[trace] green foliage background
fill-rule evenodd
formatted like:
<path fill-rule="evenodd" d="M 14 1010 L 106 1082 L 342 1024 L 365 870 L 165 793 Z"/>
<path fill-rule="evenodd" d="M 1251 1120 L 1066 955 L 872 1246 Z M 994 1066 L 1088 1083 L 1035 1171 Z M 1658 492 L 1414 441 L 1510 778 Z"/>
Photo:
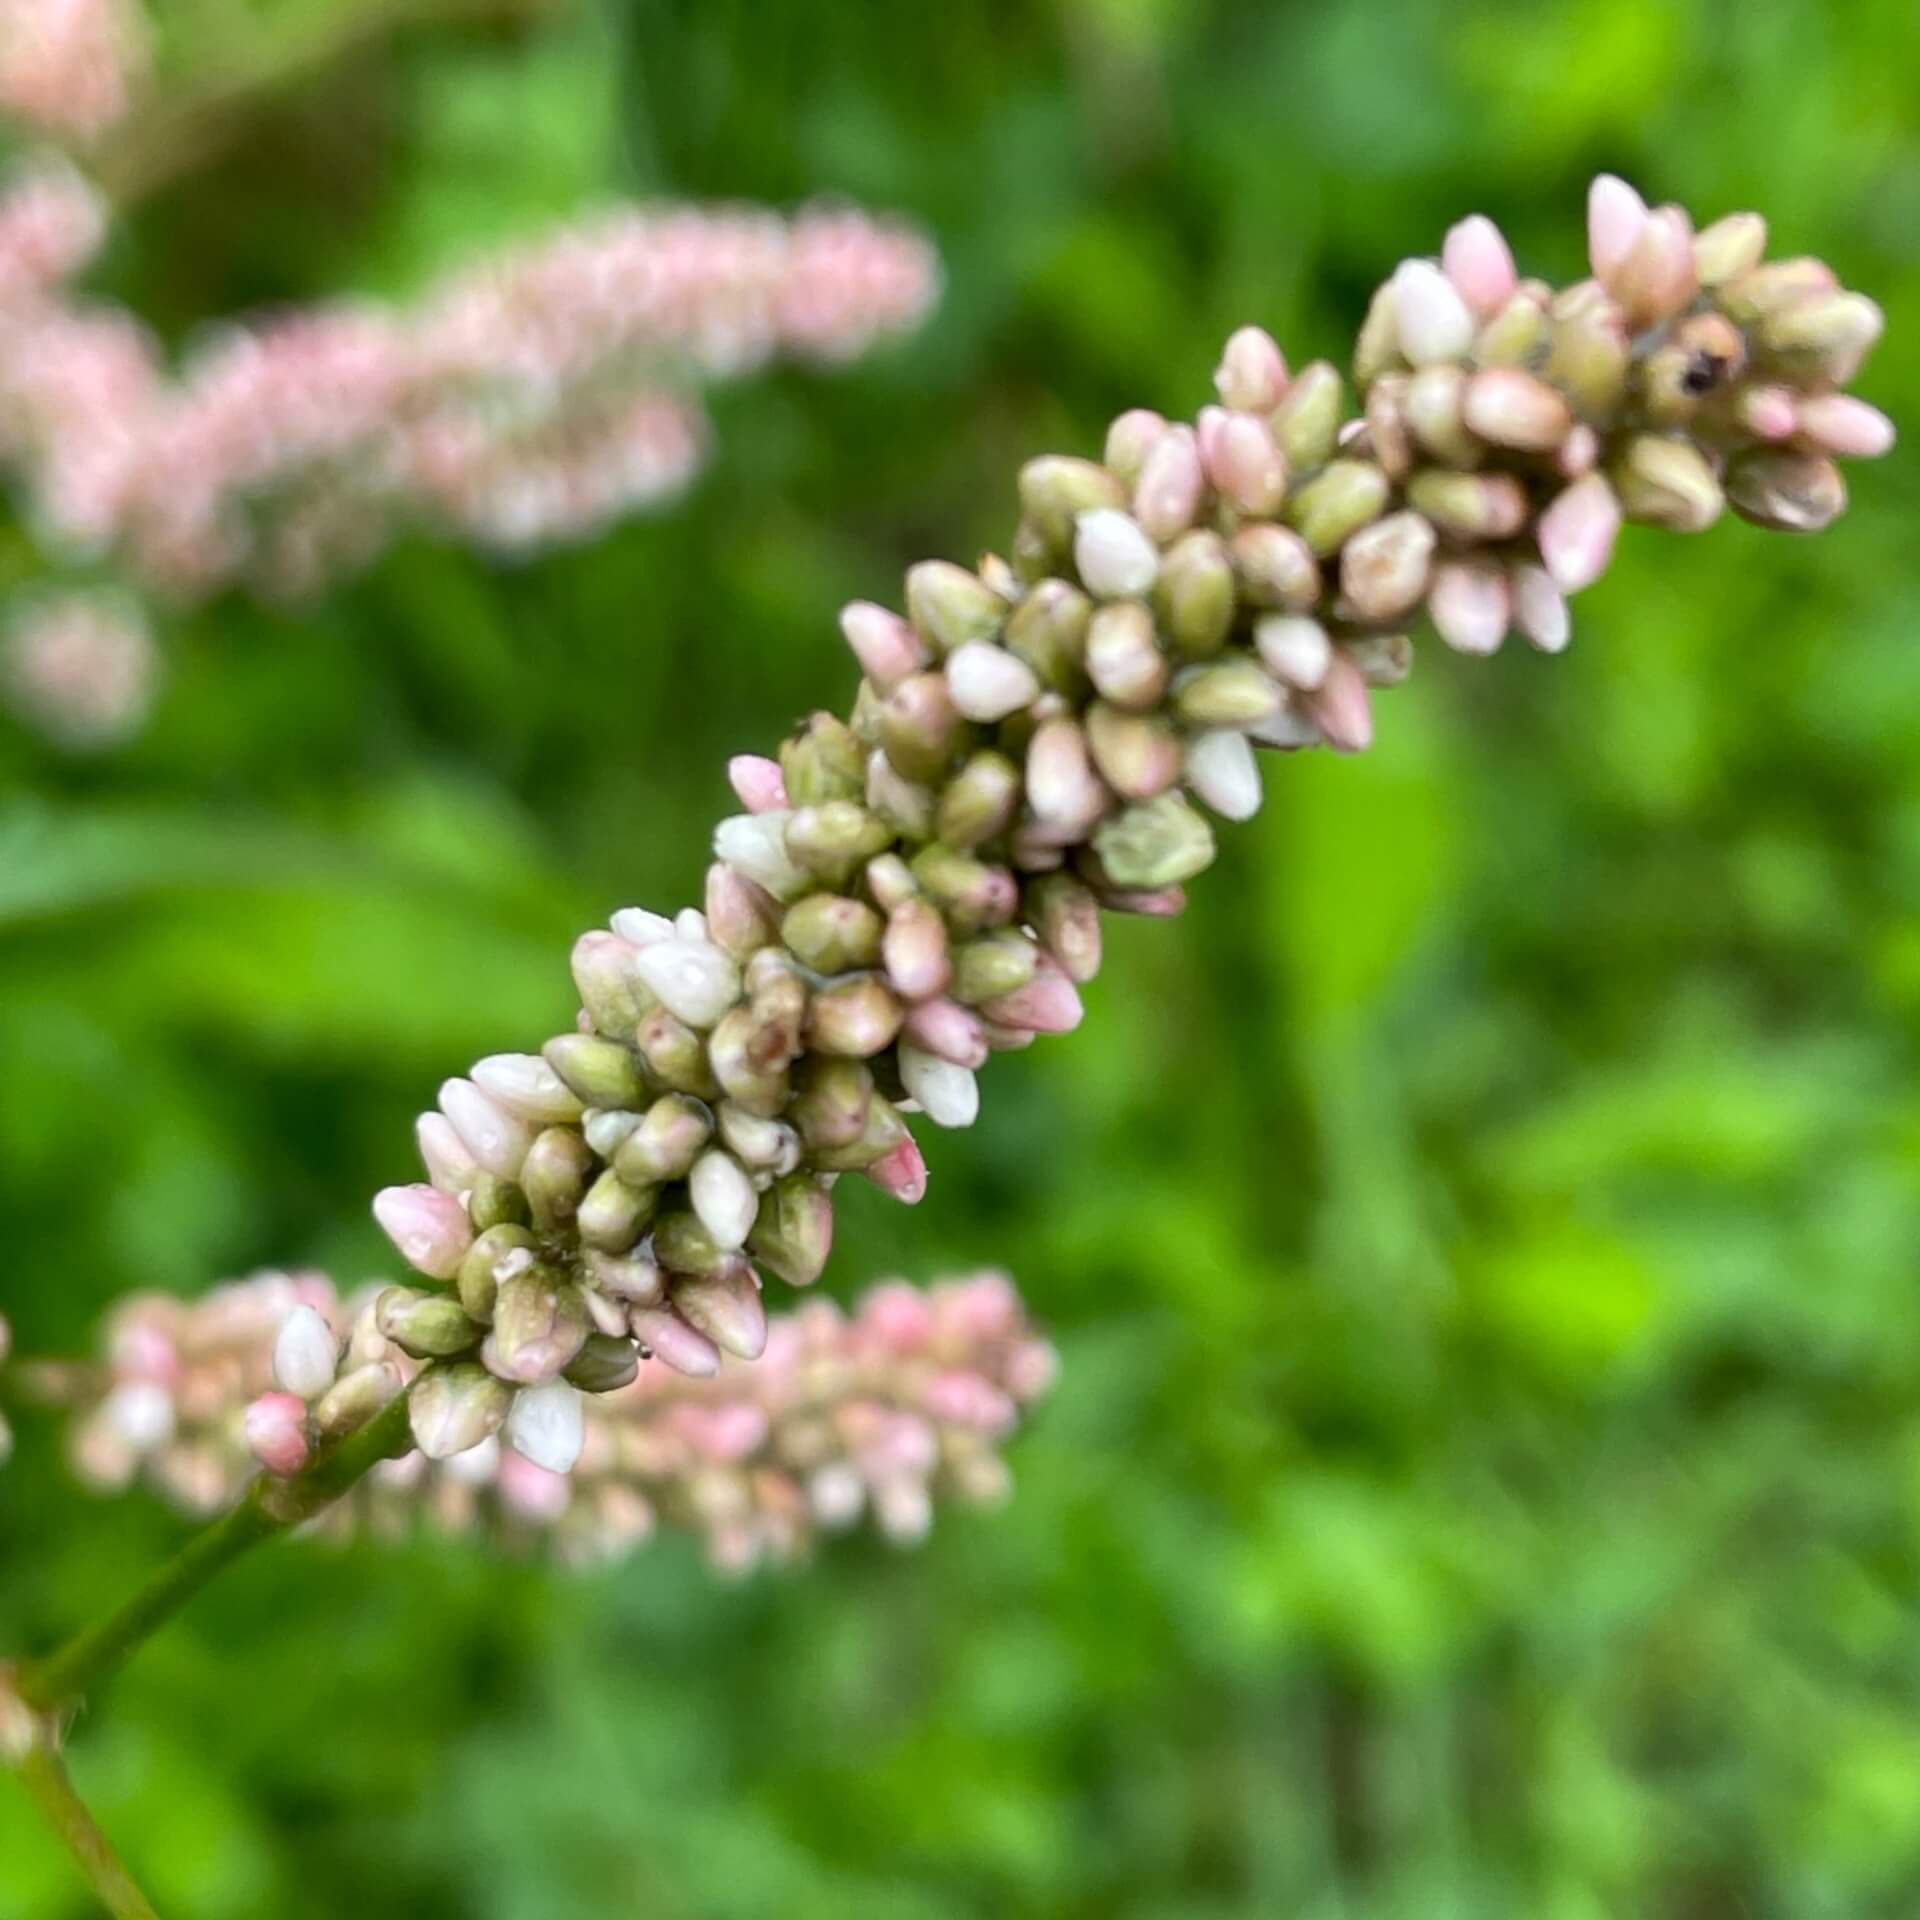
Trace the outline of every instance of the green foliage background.
<path fill-rule="evenodd" d="M 1363 762 L 1271 762 L 1270 801 L 1176 924 L 1119 924 L 1082 1034 L 995 1066 L 984 1127 L 933 1142 L 933 1190 L 916 1214 L 850 1195 L 830 1286 L 1004 1260 L 1062 1341 L 1064 1384 L 1017 1454 L 1011 1509 L 946 1517 L 924 1552 L 837 1545 L 806 1570 L 719 1587 L 680 1541 L 589 1579 L 443 1547 L 284 1550 L 244 1569 L 147 1650 L 77 1732 L 75 1771 L 170 1915 L 435 1920 L 1300 1916 L 1318 1920 L 1858 1920 L 1920 1905 L 1920 658 L 1915 465 L 1905 451 L 1856 477 L 1857 508 L 1825 539 L 1630 534 L 1562 661 L 1424 659 Z M 1891 326 L 1862 390 L 1914 425 L 1920 320 L 1920 36 L 1910 0 L 1541 0 L 855 4 L 407 5 L 394 34 L 357 36 L 340 0 L 176 0 L 159 8 L 162 70 L 184 86 L 242 46 L 326 46 L 282 87 L 253 79 L 138 156 L 143 189 L 100 279 L 165 324 L 350 285 L 387 291 L 611 191 L 794 200 L 825 190 L 912 212 L 944 248 L 950 291 L 924 337 L 842 375 L 781 374 L 720 396 L 720 456 L 688 502 L 586 549 L 510 570 L 418 543 L 307 614 L 223 603 L 170 629 L 171 678 L 151 729 L 99 764 L 0 730 L 0 1292 L 26 1351 L 72 1348 L 115 1294 L 294 1261 L 388 1271 L 363 1196 L 411 1166 L 410 1117 L 454 1065 L 564 1021 L 570 935 L 617 904 L 694 898 L 725 758 L 852 686 L 832 617 L 844 597 L 893 594 L 908 559 L 1004 542 L 1021 458 L 1096 442 L 1123 404 L 1195 405 L 1228 327 L 1258 317 L 1300 358 L 1343 349 L 1373 281 L 1471 207 L 1492 212 L 1539 271 L 1578 272 L 1584 180 L 1604 165 L 1709 214 L 1748 204 L 1886 303 Z M 138 1574 L 179 1532 L 157 1503 L 77 1498 L 32 1421 L 0 1486 L 0 1647 L 44 1644 Z M 0 1914 L 54 1920 L 86 1911 L 63 1864 L 0 1784 Z"/>

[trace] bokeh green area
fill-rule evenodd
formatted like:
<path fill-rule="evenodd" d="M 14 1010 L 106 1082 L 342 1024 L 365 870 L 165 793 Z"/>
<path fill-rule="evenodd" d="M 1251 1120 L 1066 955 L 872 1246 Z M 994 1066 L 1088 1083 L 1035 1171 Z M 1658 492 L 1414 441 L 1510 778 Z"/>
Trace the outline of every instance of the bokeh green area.
<path fill-rule="evenodd" d="M 802 1570 L 718 1584 L 680 1540 L 588 1578 L 448 1545 L 286 1547 L 243 1568 L 146 1650 L 75 1731 L 74 1770 L 169 1915 L 434 1920 L 1301 1916 L 1316 1920 L 1858 1920 L 1920 1905 L 1920 481 L 1907 453 L 1855 475 L 1856 508 L 1827 536 L 1628 534 L 1563 660 L 1423 658 L 1366 758 L 1269 760 L 1270 799 L 1175 923 L 1117 922 L 1082 1032 L 993 1065 L 981 1127 L 929 1141 L 932 1191 L 916 1212 L 847 1187 L 830 1287 L 1004 1261 L 1062 1345 L 1062 1385 L 1015 1451 L 1010 1507 L 945 1515 L 923 1551 L 839 1542 Z M 426 6 L 404 30 L 212 105 L 164 150 L 97 278 L 164 325 L 349 286 L 389 291 L 612 192 L 795 201 L 825 191 L 911 212 L 940 242 L 950 287 L 923 337 L 839 375 L 786 372 L 719 396 L 719 455 L 684 504 L 581 550 L 510 568 L 418 541 L 309 611 L 224 602 L 169 625 L 166 692 L 140 740 L 89 763 L 0 730 L 0 1301 L 28 1352 L 71 1349 L 114 1295 L 291 1262 L 391 1273 L 365 1197 L 412 1167 L 410 1120 L 446 1071 L 564 1024 L 570 936 L 617 905 L 694 899 L 725 761 L 853 686 L 832 616 L 846 597 L 892 597 L 908 560 L 1006 543 L 1014 468 L 1034 451 L 1091 448 L 1124 404 L 1192 410 L 1231 325 L 1262 319 L 1296 359 L 1343 351 L 1375 280 L 1474 207 L 1500 218 L 1532 269 L 1579 272 L 1584 181 L 1605 166 L 1710 215 L 1749 204 L 1886 304 L 1890 327 L 1861 391 L 1914 425 L 1920 350 L 1920 37 L 1911 0 L 1520 0 L 853 5 Z M 156 1502 L 82 1497 L 31 1417 L 0 1487 L 0 1648 L 45 1644 L 140 1574 L 181 1530 Z M 87 1912 L 64 1863 L 0 1785 L 0 1914 L 54 1920 Z M 189 72 L 234 7 L 168 3 L 162 71 Z M 306 31 L 343 0 L 236 9 Z"/>

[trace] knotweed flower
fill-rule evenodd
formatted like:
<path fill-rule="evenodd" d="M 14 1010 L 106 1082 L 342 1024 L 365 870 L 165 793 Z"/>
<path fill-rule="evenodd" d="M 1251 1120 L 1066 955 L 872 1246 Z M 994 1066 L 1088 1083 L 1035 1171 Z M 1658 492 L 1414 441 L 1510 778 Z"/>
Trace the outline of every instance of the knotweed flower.
<path fill-rule="evenodd" d="M 413 523 L 512 553 L 587 537 L 682 490 L 703 462 L 709 436 L 693 390 L 700 381 L 743 374 L 781 353 L 835 364 L 920 321 L 938 289 L 937 261 L 923 240 L 902 226 L 850 211 L 806 209 L 790 221 L 752 209 L 620 208 L 456 273 L 407 310 L 346 301 L 207 332 L 174 378 L 130 315 L 77 301 L 59 285 L 98 243 L 98 210 L 36 171 L 0 200 L 0 449 L 25 469 L 35 516 L 57 545 L 112 560 L 143 586 L 191 600 L 237 579 L 275 597 L 310 593 L 374 556 L 397 529 Z"/>
<path fill-rule="evenodd" d="M 662 1522 L 699 1532 L 717 1564 L 730 1569 L 799 1556 L 818 1530 L 841 1531 L 869 1510 L 887 1537 L 910 1542 L 926 1532 L 937 1493 L 979 1502 L 1001 1494 L 1008 1476 L 996 1448 L 1051 1383 L 1057 1366 L 1005 1274 L 984 1272 L 918 1289 L 897 1280 L 873 1288 L 850 1315 L 822 1300 L 774 1323 L 758 1364 L 727 1360 L 713 1377 L 693 1380 L 656 1360 L 575 1371 L 587 1393 L 566 1378 L 510 1391 L 475 1368 L 422 1369 L 459 1307 L 400 1288 L 369 1288 L 345 1302 L 321 1274 L 262 1273 L 191 1300 L 135 1295 L 109 1317 L 103 1366 L 41 1370 L 42 1393 L 72 1406 L 71 1457 L 88 1484 L 113 1492 L 142 1477 L 187 1511 L 208 1515 L 233 1504 L 255 1473 L 297 1474 L 323 1439 L 352 1429 L 408 1389 L 424 1451 L 387 1464 L 326 1522 L 332 1530 L 481 1527 L 511 1541 L 548 1536 L 569 1560 L 602 1560 L 641 1542 Z"/>
<path fill-rule="evenodd" d="M 1227 341 L 1213 404 L 1186 426 L 1137 409 L 1114 422 L 1103 462 L 1053 455 L 1026 464 L 1010 557 L 912 567 L 902 614 L 860 601 L 840 621 L 864 676 L 849 719 L 813 713 L 771 758 L 741 756 L 729 770 L 744 811 L 719 826 L 703 906 L 671 916 L 628 907 L 574 947 L 579 1022 L 535 1053 L 494 1054 L 445 1084 L 418 1132 L 430 1183 L 383 1192 L 375 1209 L 436 1307 L 452 1298 L 470 1319 L 462 1351 L 434 1350 L 462 1385 L 441 1411 L 463 1438 L 471 1407 L 562 1376 L 612 1386 L 630 1375 L 629 1348 L 708 1380 L 767 1346 L 760 1272 L 805 1287 L 826 1264 L 837 1180 L 852 1173 L 915 1203 L 928 1175 L 910 1120 L 971 1125 L 988 1054 L 1073 1028 L 1100 960 L 1100 910 L 1168 915 L 1216 852 L 1210 815 L 1243 820 L 1262 802 L 1257 748 L 1367 747 L 1374 690 L 1406 678 L 1422 613 L 1457 651 L 1491 653 L 1512 628 L 1549 653 L 1569 642 L 1568 598 L 1601 576 L 1625 520 L 1698 531 L 1726 506 L 1762 525 L 1802 531 L 1825 524 L 1845 501 L 1833 454 L 1884 451 L 1892 430 L 1875 410 L 1839 393 L 1881 327 L 1877 308 L 1808 259 L 1764 264 L 1759 217 L 1740 214 L 1704 230 L 1604 178 L 1592 196 L 1593 278 L 1559 292 L 1518 276 L 1498 230 L 1478 216 L 1451 232 L 1438 259 L 1404 262 L 1374 299 L 1355 357 L 1361 415 L 1345 420 L 1343 377 L 1325 361 L 1291 374 L 1276 342 L 1251 326 Z"/>
<path fill-rule="evenodd" d="M 0 0 L 0 114 L 17 119 L 43 134 L 83 142 L 95 138 L 125 115 L 145 58 L 144 22 L 131 0 Z"/>
<path fill-rule="evenodd" d="M 156 649 L 138 604 L 114 591 L 77 590 L 23 596 L 8 613 L 0 651 L 0 692 L 21 716 L 58 743 L 74 751 L 98 751 L 120 743 L 139 728 L 150 705 L 156 673 Z"/>

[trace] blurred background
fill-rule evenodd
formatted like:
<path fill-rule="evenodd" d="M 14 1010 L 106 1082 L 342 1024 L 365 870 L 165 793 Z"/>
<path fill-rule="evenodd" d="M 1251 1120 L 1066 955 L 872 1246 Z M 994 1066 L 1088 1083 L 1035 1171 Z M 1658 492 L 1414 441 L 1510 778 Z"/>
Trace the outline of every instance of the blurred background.
<path fill-rule="evenodd" d="M 1564 1920 L 1911 1915 L 1920 1899 L 1920 575 L 1913 462 L 1857 470 L 1849 518 L 1812 543 L 1728 523 L 1696 541 L 1638 530 L 1578 610 L 1571 654 L 1464 663 L 1429 645 L 1364 759 L 1270 762 L 1270 799 L 1176 923 L 1118 922 L 1082 1033 L 994 1065 L 984 1126 L 928 1142 L 934 1184 L 917 1212 L 849 1193 L 828 1288 L 1004 1261 L 1063 1348 L 1062 1384 L 1015 1448 L 1011 1506 L 944 1513 L 925 1549 L 836 1542 L 804 1570 L 718 1583 L 680 1538 L 584 1577 L 459 1546 L 286 1548 L 243 1567 L 137 1659 L 78 1732 L 75 1773 L 167 1913 L 543 1920 L 609 1915 Z M 726 760 L 853 688 L 833 614 L 849 596 L 895 599 L 906 562 L 1005 544 L 1017 463 L 1043 449 L 1092 450 L 1123 405 L 1192 411 L 1233 324 L 1264 321 L 1295 360 L 1345 353 L 1373 283 L 1470 209 L 1498 218 L 1531 271 L 1583 272 L 1583 188 L 1601 166 L 1709 217 L 1749 204 L 1889 311 L 1860 391 L 1914 427 L 1920 333 L 1920 32 L 1911 3 L 1067 0 L 905 7 L 536 0 L 159 0 L 134 110 L 88 151 L 118 218 L 86 285 L 180 342 L 206 320 L 350 290 L 393 296 L 612 196 L 854 201 L 910 216 L 941 249 L 947 291 L 922 332 L 833 374 L 788 367 L 715 393 L 713 458 L 678 505 L 518 565 L 423 535 L 308 605 L 227 592 L 153 618 L 163 667 L 142 729 L 89 755 L 0 717 L 0 1302 L 25 1353 L 75 1351 L 116 1294 L 304 1261 L 351 1280 L 392 1270 L 363 1198 L 414 1166 L 410 1121 L 445 1072 L 570 1019 L 569 940 L 617 905 L 695 900 Z M 45 1645 L 150 1566 L 183 1529 L 155 1499 L 78 1496 L 51 1423 L 26 1416 L 0 1490 L 0 1647 Z M 49 1920 L 87 1912 L 66 1864 L 0 1789 L 0 1913 Z M 44 547 L 23 515 L 0 532 L 0 578 L 31 591 Z"/>

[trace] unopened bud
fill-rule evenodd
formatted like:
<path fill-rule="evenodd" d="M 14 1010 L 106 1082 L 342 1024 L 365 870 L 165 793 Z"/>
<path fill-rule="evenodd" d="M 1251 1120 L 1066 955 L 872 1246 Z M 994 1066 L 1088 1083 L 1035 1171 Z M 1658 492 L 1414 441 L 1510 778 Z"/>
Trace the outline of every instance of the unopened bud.
<path fill-rule="evenodd" d="M 1419 603 L 1426 589 L 1435 542 L 1434 528 L 1417 512 L 1403 511 L 1390 515 L 1353 536 L 1341 554 L 1341 587 L 1346 600 L 1362 620 L 1376 622 L 1392 620 Z"/>
<path fill-rule="evenodd" d="M 1064 551 L 1073 540 L 1077 521 L 1083 513 L 1104 508 L 1120 508 L 1126 504 L 1126 490 L 1116 475 L 1095 462 L 1066 456 L 1045 456 L 1026 462 L 1019 475 L 1019 497 L 1023 514 L 1055 549 Z"/>
<path fill-rule="evenodd" d="M 1541 515 L 1535 531 L 1543 564 L 1563 594 L 1578 593 L 1597 580 L 1609 564 L 1622 519 L 1621 507 L 1604 475 L 1592 472 L 1561 493 Z"/>
<path fill-rule="evenodd" d="M 1070 979 L 1083 984 L 1097 976 L 1101 964 L 1102 940 L 1097 899 L 1090 888 L 1069 874 L 1051 874 L 1030 884 L 1026 897 L 1028 918 L 1043 946 Z"/>
<path fill-rule="evenodd" d="M 249 1452 L 271 1474 L 284 1478 L 298 1474 L 309 1462 L 312 1452 L 307 1423 L 307 1407 L 299 1396 L 285 1391 L 267 1393 L 247 1404 L 242 1417 L 242 1435 Z"/>
<path fill-rule="evenodd" d="M 1150 449 L 1168 429 L 1168 423 L 1163 416 L 1149 409 L 1137 408 L 1118 415 L 1109 429 L 1104 448 L 1104 465 L 1123 486 L 1132 487 L 1137 481 Z"/>
<path fill-rule="evenodd" d="M 576 1218 L 576 1230 L 583 1245 L 613 1253 L 623 1253 L 632 1248 L 651 1219 L 658 1202 L 658 1188 L 632 1184 L 611 1167 L 601 1173 L 581 1201 Z"/>
<path fill-rule="evenodd" d="M 520 1184 L 527 1198 L 533 1224 L 545 1233 L 564 1232 L 573 1222 L 593 1167 L 593 1156 L 579 1130 L 558 1126 L 545 1129 L 534 1141 L 521 1171 Z"/>
<path fill-rule="evenodd" d="M 401 1287 L 383 1289 L 375 1303 L 375 1320 L 380 1333 L 410 1355 L 421 1359 L 459 1355 L 469 1351 L 482 1339 L 483 1329 L 453 1297 Z"/>
<path fill-rule="evenodd" d="M 1029 666 L 1045 687 L 1071 693 L 1080 683 L 1081 665 L 1092 608 L 1087 596 L 1065 580 L 1042 579 L 1015 608 L 1009 620 L 1005 637 L 1007 649 Z"/>
<path fill-rule="evenodd" d="M 878 913 L 863 901 L 842 895 L 820 894 L 811 896 L 788 909 L 781 926 L 781 938 L 798 959 L 817 972 L 830 975 L 873 965 L 879 956 L 883 924 Z"/>
<path fill-rule="evenodd" d="M 1287 367 L 1279 346 L 1265 329 L 1249 325 L 1236 330 L 1228 339 L 1213 381 L 1223 407 L 1248 413 L 1267 413 L 1280 404 L 1287 391 Z"/>
<path fill-rule="evenodd" d="M 1103 824 L 1094 838 L 1094 849 L 1107 877 L 1119 888 L 1152 890 L 1176 885 L 1198 874 L 1211 864 L 1216 850 L 1212 827 L 1179 793 L 1169 792 L 1145 803 L 1131 807 Z"/>
<path fill-rule="evenodd" d="M 1847 501 L 1845 482 L 1838 468 L 1827 458 L 1765 448 L 1735 458 L 1727 474 L 1727 497 L 1737 514 L 1755 524 L 1779 531 L 1814 532 L 1826 527 L 1844 511 Z"/>
<path fill-rule="evenodd" d="M 1231 630 L 1235 607 L 1233 568 L 1222 540 L 1211 531 L 1197 530 L 1182 537 L 1162 556 L 1160 574 L 1154 593 L 1167 640 L 1180 652 L 1194 658 L 1212 655 L 1224 645 Z"/>
<path fill-rule="evenodd" d="M 1192 527 L 1198 516 L 1206 493 L 1206 473 L 1193 429 L 1174 425 L 1160 435 L 1146 456 L 1132 498 L 1132 520 L 1149 541 L 1165 544 Z M 1080 563 L 1081 575 L 1092 592 L 1103 595 L 1110 590 L 1088 579 L 1085 563 Z"/>
<path fill-rule="evenodd" d="M 446 1460 L 471 1449 L 500 1431 L 514 1399 L 513 1389 L 474 1362 L 430 1367 L 414 1384 L 409 1395 L 409 1414 L 414 1440 L 428 1460 Z"/>
<path fill-rule="evenodd" d="M 758 1359 L 766 1347 L 767 1321 L 760 1289 L 750 1264 L 737 1259 L 715 1273 L 675 1277 L 672 1288 L 672 1303 L 679 1316 L 723 1351 L 747 1362 Z"/>
<path fill-rule="evenodd" d="M 272 1374 L 279 1389 L 304 1403 L 318 1399 L 333 1384 L 339 1360 L 339 1346 L 331 1326 L 313 1307 L 302 1304 L 291 1309 L 279 1327 L 272 1354 Z"/>
<path fill-rule="evenodd" d="M 1705 455 L 1691 441 L 1639 433 L 1628 440 L 1613 466 L 1611 477 L 1622 513 L 1629 519 L 1683 532 L 1700 532 L 1717 521 L 1725 503 L 1721 487 Z"/>
<path fill-rule="evenodd" d="M 1378 465 L 1354 460 L 1334 460 L 1300 488 L 1288 502 L 1287 519 L 1316 555 L 1324 557 L 1335 553 L 1346 540 L 1380 515 L 1387 503 L 1391 490 L 1387 475 Z"/>
<path fill-rule="evenodd" d="M 996 750 L 984 750 L 973 755 L 949 781 L 940 798 L 935 821 L 938 838 L 950 847 L 965 850 L 1002 835 L 1012 824 L 1018 812 L 1021 789 L 1020 769 L 1007 755 Z"/>
<path fill-rule="evenodd" d="M 1272 677 L 1250 658 L 1238 657 L 1190 670 L 1179 679 L 1174 696 L 1175 711 L 1185 724 L 1198 728 L 1246 728 L 1254 726 L 1271 716 L 1281 702 L 1281 694 Z"/>
<path fill-rule="evenodd" d="M 373 1200 L 374 1216 L 405 1260 L 418 1271 L 442 1280 L 453 1276 L 474 1237 L 469 1217 L 458 1199 L 428 1184 L 384 1188 Z"/>
<path fill-rule="evenodd" d="M 528 1385 L 555 1377 L 577 1356 L 591 1328 L 577 1288 L 563 1281 L 550 1269 L 535 1267 L 502 1280 L 497 1294 L 491 1330 L 482 1352 L 487 1368 L 502 1379 Z"/>
<path fill-rule="evenodd" d="M 890 610 L 871 602 L 855 601 L 844 608 L 839 619 L 845 637 L 864 675 L 884 693 L 930 663 L 931 653 L 926 642 L 910 622 Z M 748 803 L 751 813 L 767 809 Z"/>
<path fill-rule="evenodd" d="M 1475 435 L 1494 445 L 1532 452 L 1549 452 L 1559 446 L 1574 425 L 1566 399 L 1553 387 L 1516 367 L 1493 367 L 1475 374 L 1465 382 L 1461 404 L 1463 422 Z"/>
<path fill-rule="evenodd" d="M 542 1050 L 545 1061 L 559 1080 L 585 1104 L 602 1110 L 635 1107 L 645 1096 L 639 1066 L 630 1048 L 614 1040 L 578 1033 L 555 1036 Z"/>

